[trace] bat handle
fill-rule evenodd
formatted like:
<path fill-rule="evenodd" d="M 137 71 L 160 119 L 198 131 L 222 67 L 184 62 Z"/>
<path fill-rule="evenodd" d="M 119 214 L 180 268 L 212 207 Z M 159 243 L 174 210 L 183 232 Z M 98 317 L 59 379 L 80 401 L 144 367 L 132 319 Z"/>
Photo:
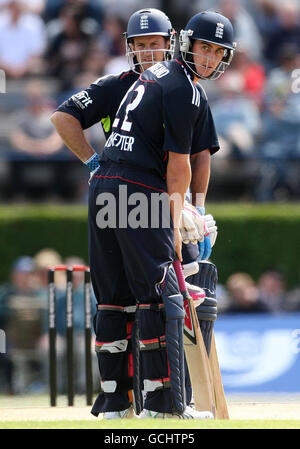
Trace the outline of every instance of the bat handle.
<path fill-rule="evenodd" d="M 186 291 L 186 287 L 185 280 L 181 263 L 179 260 L 175 260 L 173 263 L 173 264 L 176 274 L 180 290 L 182 292 Z"/>

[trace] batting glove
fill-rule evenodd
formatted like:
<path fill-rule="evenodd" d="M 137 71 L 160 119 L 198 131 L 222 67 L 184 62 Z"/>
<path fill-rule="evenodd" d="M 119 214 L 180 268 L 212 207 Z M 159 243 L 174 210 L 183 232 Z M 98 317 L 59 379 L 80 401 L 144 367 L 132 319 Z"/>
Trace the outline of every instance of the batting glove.
<path fill-rule="evenodd" d="M 99 161 L 99 157 L 97 153 L 94 153 L 88 160 L 83 163 L 88 167 L 88 168 L 90 172 L 90 176 L 88 182 L 89 185 L 95 173 L 98 169 L 100 166 Z"/>
<path fill-rule="evenodd" d="M 210 257 L 212 250 L 212 248 L 210 238 L 209 230 L 206 224 L 205 225 L 205 229 L 204 238 L 203 240 L 198 242 L 199 251 L 199 255 L 198 260 L 206 260 Z M 196 208 L 200 215 L 204 217 L 205 217 L 205 208 L 203 207 L 199 207 L 197 206 Z"/>
<path fill-rule="evenodd" d="M 195 285 L 190 284 L 186 282 L 186 286 L 189 293 L 193 300 L 194 304 L 195 308 L 196 307 L 204 302 L 206 295 L 205 290 Z"/>
<path fill-rule="evenodd" d="M 207 228 L 208 228 L 211 246 L 212 247 L 213 247 L 216 241 L 217 235 L 218 234 L 217 229 L 216 222 L 211 214 L 209 214 L 204 216 L 205 223 Z"/>
<path fill-rule="evenodd" d="M 191 205 L 185 201 L 181 216 L 180 227 L 180 231 L 183 243 L 186 244 L 191 243 L 196 245 L 197 243 L 202 237 L 199 233 L 198 229 L 195 222 L 194 216 L 194 212 Z M 204 226 L 204 221 L 202 217 L 201 218 Z"/>

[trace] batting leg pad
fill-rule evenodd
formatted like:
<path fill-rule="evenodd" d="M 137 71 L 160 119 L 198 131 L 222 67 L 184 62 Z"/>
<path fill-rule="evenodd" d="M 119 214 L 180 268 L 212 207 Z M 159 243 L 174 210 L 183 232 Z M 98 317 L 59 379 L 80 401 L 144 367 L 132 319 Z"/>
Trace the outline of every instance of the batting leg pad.
<path fill-rule="evenodd" d="M 184 355 L 183 336 L 184 317 L 185 315 L 182 296 L 179 292 L 179 288 L 175 271 L 172 265 L 168 269 L 162 288 L 162 299 L 165 307 L 166 327 L 166 341 L 167 353 L 170 370 L 170 381 L 171 395 L 173 403 L 174 411 L 180 414 L 184 412 L 186 406 L 185 385 Z"/>
<path fill-rule="evenodd" d="M 208 355 L 210 354 L 211 342 L 212 334 L 214 326 L 214 322 L 217 318 L 217 310 L 216 289 L 218 278 L 216 266 L 210 262 L 202 261 L 199 264 L 199 272 L 187 278 L 187 281 L 200 287 L 204 290 L 206 295 L 203 303 L 196 308 L 197 315 L 202 335 Z"/>
<path fill-rule="evenodd" d="M 132 397 L 129 396 L 133 388 L 133 372 L 131 368 L 132 356 L 131 327 L 135 314 L 133 307 L 128 308 L 122 307 L 115 307 L 98 305 L 98 311 L 96 315 L 95 326 L 96 335 L 95 344 L 95 350 L 97 355 L 100 378 L 101 391 L 94 405 L 92 412 L 95 416 L 100 412 L 123 410 L 129 407 L 132 402 Z"/>

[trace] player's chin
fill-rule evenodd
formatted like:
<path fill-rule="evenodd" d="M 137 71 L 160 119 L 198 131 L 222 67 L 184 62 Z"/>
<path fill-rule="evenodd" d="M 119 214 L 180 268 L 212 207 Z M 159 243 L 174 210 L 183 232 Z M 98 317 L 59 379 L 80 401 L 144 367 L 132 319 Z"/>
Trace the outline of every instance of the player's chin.
<path fill-rule="evenodd" d="M 149 62 L 145 63 L 146 62 L 141 63 L 141 65 L 144 72 L 146 70 L 153 66 L 156 62 L 157 61 L 153 61 Z"/>
<path fill-rule="evenodd" d="M 199 68 L 198 67 L 197 72 L 200 77 L 208 78 L 207 77 L 211 76 L 214 70 L 214 68 L 212 67 L 210 68 Z"/>

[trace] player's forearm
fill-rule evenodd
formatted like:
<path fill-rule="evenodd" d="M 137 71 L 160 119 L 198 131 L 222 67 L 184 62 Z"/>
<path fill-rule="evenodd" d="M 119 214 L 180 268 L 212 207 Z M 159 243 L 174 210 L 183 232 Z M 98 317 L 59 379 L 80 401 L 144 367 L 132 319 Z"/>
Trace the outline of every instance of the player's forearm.
<path fill-rule="evenodd" d="M 171 200 L 170 205 L 171 216 L 173 220 L 174 227 L 179 229 L 180 223 L 181 213 L 184 203 L 185 195 L 188 188 L 190 184 L 191 178 L 191 167 L 188 159 L 179 158 L 183 155 L 177 155 L 173 158 L 169 156 L 169 160 L 167 170 L 167 178 L 166 176 L 168 194 L 169 194 Z"/>
<path fill-rule="evenodd" d="M 210 164 L 211 156 L 209 150 L 205 150 L 201 152 L 193 155 L 191 157 L 192 178 L 191 180 L 190 189 L 192 197 L 192 202 L 195 206 L 204 207 L 205 203 L 205 200 L 208 188 L 210 177 Z"/>
<path fill-rule="evenodd" d="M 51 116 L 51 120 L 55 127 L 58 133 L 67 147 L 83 162 L 87 161 L 88 159 L 92 157 L 95 152 L 91 145 L 87 141 L 84 134 L 82 127 L 80 123 L 76 118 L 69 114 L 57 111 Z"/>

